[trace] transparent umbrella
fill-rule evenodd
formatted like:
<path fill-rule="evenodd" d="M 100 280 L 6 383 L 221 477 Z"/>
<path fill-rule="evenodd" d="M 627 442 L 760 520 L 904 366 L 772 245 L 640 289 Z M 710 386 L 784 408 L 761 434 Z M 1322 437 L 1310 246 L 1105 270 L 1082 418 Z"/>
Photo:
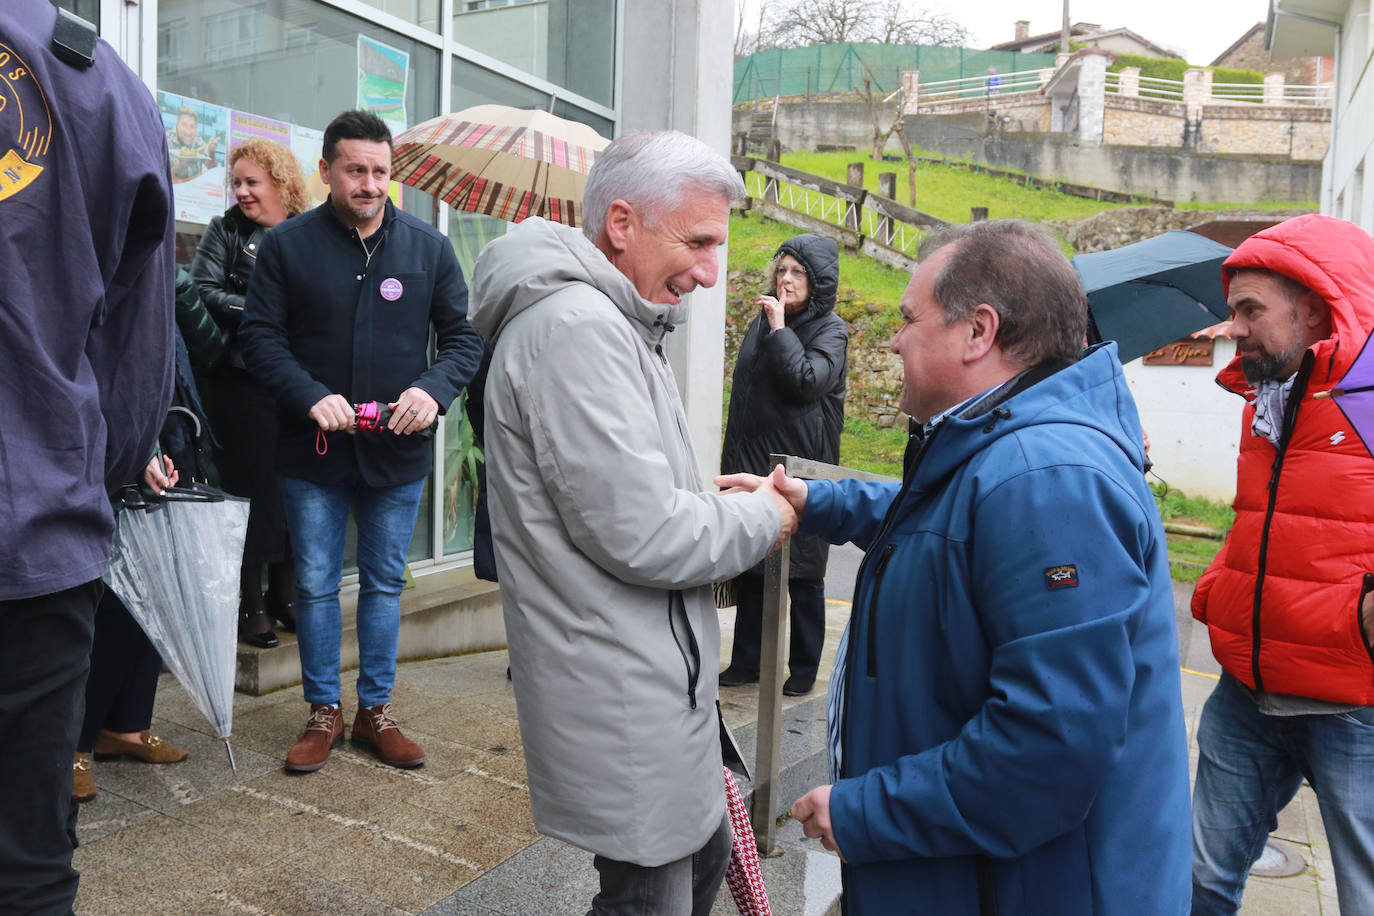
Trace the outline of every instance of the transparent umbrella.
<path fill-rule="evenodd" d="M 236 623 L 240 569 L 250 502 L 204 486 L 188 489 L 170 488 L 159 497 L 144 497 L 132 486 L 121 491 L 123 506 L 119 509 L 110 566 L 104 580 L 123 601 L 173 673 L 224 742 L 232 768 L 234 761 L 228 742 L 232 724 L 232 703 L 236 658 Z"/>

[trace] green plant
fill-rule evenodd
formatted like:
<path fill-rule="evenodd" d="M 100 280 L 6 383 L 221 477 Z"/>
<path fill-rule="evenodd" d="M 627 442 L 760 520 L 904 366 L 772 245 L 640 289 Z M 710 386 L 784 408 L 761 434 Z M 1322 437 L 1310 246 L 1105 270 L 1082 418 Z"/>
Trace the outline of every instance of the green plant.
<path fill-rule="evenodd" d="M 467 412 L 468 390 L 464 389 L 448 414 L 449 422 L 456 425 L 456 430 L 446 434 L 444 501 L 444 541 L 449 544 L 458 538 L 460 525 L 467 523 L 467 540 L 470 544 L 472 521 L 475 517 L 479 468 L 484 461 L 484 451 L 477 445 L 474 430 Z"/>

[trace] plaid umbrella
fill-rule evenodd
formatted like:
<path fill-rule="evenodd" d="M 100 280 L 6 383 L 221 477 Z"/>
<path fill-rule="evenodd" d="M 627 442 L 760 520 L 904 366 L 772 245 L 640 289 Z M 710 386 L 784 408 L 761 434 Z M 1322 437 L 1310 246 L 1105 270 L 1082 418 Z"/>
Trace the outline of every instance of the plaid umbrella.
<path fill-rule="evenodd" d="M 395 138 L 392 178 L 443 200 L 458 209 L 517 222 L 534 215 L 575 227 L 579 222 L 579 213 L 586 177 L 598 153 L 610 142 L 589 126 L 567 120 L 543 111 L 517 109 L 499 105 L 479 105 L 448 115 L 437 117 L 404 131 Z"/>

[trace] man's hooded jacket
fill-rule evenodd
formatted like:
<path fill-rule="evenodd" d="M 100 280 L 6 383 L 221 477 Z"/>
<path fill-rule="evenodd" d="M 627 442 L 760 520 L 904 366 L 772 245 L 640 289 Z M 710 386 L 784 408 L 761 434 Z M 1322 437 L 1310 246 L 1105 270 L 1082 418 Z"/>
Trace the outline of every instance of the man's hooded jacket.
<path fill-rule="evenodd" d="M 720 826 L 726 809 L 716 704 L 720 633 L 711 582 L 741 573 L 764 556 L 779 533 L 779 513 L 768 493 L 724 494 L 703 488 L 678 389 L 661 344 L 670 328 L 686 318 L 686 307 L 651 304 L 581 231 L 532 217 L 486 247 L 475 267 L 473 325 L 495 348 L 484 394 L 490 511 L 512 672 L 535 824 L 540 832 L 619 861 L 654 867 L 697 852 Z"/>
<path fill-rule="evenodd" d="M 1193 615 L 1208 625 L 1214 655 L 1229 673 L 1252 689 L 1342 703 L 1374 705 L 1374 662 L 1359 611 L 1364 595 L 1374 587 L 1374 459 L 1336 402 L 1313 397 L 1336 386 L 1365 344 L 1374 321 L 1374 242 L 1353 222 L 1309 214 L 1259 232 L 1241 244 L 1223 265 L 1227 285 L 1235 268 L 1262 268 L 1285 275 L 1320 296 L 1330 309 L 1332 334 L 1309 348 L 1294 379 L 1278 448 L 1253 432 L 1253 388 L 1244 377 L 1238 356 L 1216 377 L 1219 385 L 1246 398 L 1240 432 L 1235 522 L 1221 551 L 1198 583 L 1192 602 Z"/>

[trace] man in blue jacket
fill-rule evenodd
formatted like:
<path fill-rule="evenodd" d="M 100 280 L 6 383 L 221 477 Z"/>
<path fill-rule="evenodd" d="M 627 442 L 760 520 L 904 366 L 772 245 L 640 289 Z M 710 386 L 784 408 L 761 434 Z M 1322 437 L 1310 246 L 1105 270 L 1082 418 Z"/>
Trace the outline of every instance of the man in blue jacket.
<path fill-rule="evenodd" d="M 46 0 L 5 0 L 0 9 L 0 382 L 0 597 L 0 786 L 0 913 L 69 914 L 78 884 L 72 867 L 73 771 L 97 603 L 108 563 L 114 522 L 107 490 L 132 480 L 148 460 L 170 400 L 173 374 L 173 208 L 167 148 L 157 108 L 148 90 L 88 24 L 58 11 Z"/>
<path fill-rule="evenodd" d="M 282 415 L 278 449 L 284 505 L 297 569 L 297 623 L 304 695 L 312 707 L 304 734 L 287 755 L 286 770 L 306 773 L 321 768 L 344 734 L 339 670 L 341 630 L 339 587 L 350 507 L 357 526 L 359 678 L 352 740 L 397 768 L 423 765 L 424 751 L 400 732 L 391 707 L 405 564 L 425 478 L 433 467 L 433 440 L 421 434 L 446 410 L 478 369 L 483 344 L 466 320 L 467 289 L 450 242 L 432 227 L 395 208 L 387 198 L 392 158 L 391 136 L 385 123 L 367 111 L 347 111 L 325 128 L 320 172 L 331 193 L 326 203 L 267 232 L 247 292 L 240 334 L 246 365 L 276 394 Z M 394 411 L 384 430 L 358 431 L 354 405 L 376 400 Z M 431 327 L 435 336 L 435 359 L 427 358 Z"/>
<path fill-rule="evenodd" d="M 789 482 L 786 493 L 802 515 L 801 530 L 866 547 L 850 621 L 831 679 L 832 784 L 813 789 L 792 807 L 807 833 L 840 853 L 849 914 L 1182 914 L 1188 910 L 1190 885 L 1188 770 L 1173 604 L 1164 532 L 1143 473 L 1142 431 L 1112 343 L 1080 353 L 1086 325 L 1086 300 L 1076 273 L 1051 240 L 1024 222 L 996 221 L 955 229 L 921 262 L 901 301 L 903 324 L 890 345 L 903 362 L 903 408 L 919 425 L 908 449 L 902 483 Z M 753 487 L 753 478 L 729 477 L 722 485 Z"/>

